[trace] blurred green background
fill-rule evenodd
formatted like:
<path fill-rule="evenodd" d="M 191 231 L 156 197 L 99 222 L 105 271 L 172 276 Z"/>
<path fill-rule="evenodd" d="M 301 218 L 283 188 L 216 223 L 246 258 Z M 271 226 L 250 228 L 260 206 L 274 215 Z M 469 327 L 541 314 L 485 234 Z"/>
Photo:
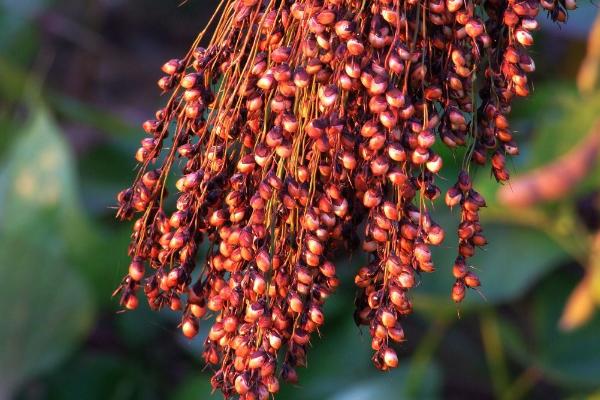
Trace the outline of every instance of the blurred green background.
<path fill-rule="evenodd" d="M 163 61 L 183 54 L 216 5 L 216 1 L 84 0 L 0 0 L 0 399 L 206 399 L 210 397 L 209 371 L 204 370 L 200 355 L 202 338 L 186 341 L 177 329 L 178 319 L 169 313 L 151 313 L 144 306 L 132 313 L 120 313 L 111 293 L 126 271 L 129 224 L 117 224 L 114 219 L 114 194 L 133 179 L 135 164 L 133 154 L 142 136 L 140 125 L 163 101 L 154 85 Z M 600 92 L 598 82 L 600 59 L 600 23 L 596 22 L 597 6 L 586 1 L 563 28 L 545 22 L 532 52 L 538 68 L 532 97 L 516 102 L 512 116 L 523 154 L 511 162 L 512 184 L 500 188 L 486 170 L 479 170 L 476 181 L 490 206 L 482 213 L 490 245 L 473 260 L 483 283 L 480 295 L 473 291 L 459 308 L 450 300 L 451 268 L 456 246 L 453 237 L 456 217 L 440 203 L 436 209 L 437 220 L 448 230 L 447 241 L 436 254 L 438 272 L 425 276 L 414 294 L 415 313 L 404 322 L 408 340 L 400 349 L 400 368 L 381 374 L 371 366 L 369 332 L 353 325 L 353 273 L 362 261 L 360 255 L 338 260 L 342 286 L 326 307 L 327 322 L 321 338 L 313 338 L 308 368 L 300 371 L 300 385 L 284 388 L 277 399 L 517 399 L 600 398 L 600 177 L 597 162 L 600 144 Z M 457 172 L 453 154 L 447 150 L 442 177 L 448 185 Z"/>

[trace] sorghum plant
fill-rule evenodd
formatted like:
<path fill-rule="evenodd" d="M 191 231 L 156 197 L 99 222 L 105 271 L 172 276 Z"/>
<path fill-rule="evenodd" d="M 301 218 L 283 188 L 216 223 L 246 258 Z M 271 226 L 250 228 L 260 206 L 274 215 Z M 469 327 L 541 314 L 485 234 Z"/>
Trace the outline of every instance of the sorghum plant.
<path fill-rule="evenodd" d="M 370 327 L 374 364 L 383 371 L 398 366 L 398 357 L 390 343 L 405 340 L 400 320 L 412 311 L 409 293 L 420 274 L 434 271 L 430 247 L 439 245 L 446 235 L 430 214 L 431 203 L 441 195 L 435 180 L 444 162 L 433 146 L 438 141 L 451 148 L 465 147 L 462 170 L 445 196 L 446 205 L 459 208 L 458 253 L 452 271 L 456 281 L 450 292 L 453 300 L 460 303 L 468 289 L 481 285 L 468 263 L 476 248 L 486 244 L 478 214 L 486 202 L 473 186 L 469 172 L 472 164 L 484 165 L 490 160 L 492 174 L 500 183 L 509 179 L 505 157 L 519 153 L 507 120 L 513 98 L 529 94 L 527 73 L 534 71 L 534 62 L 527 53 L 540 9 L 548 12 L 553 21 L 564 22 L 574 0 L 222 0 L 213 18 L 214 34 L 206 47 L 199 47 L 206 31 L 201 32 L 185 57 L 165 62 L 158 85 L 169 101 L 142 125 L 147 134 L 135 156 L 141 167 L 132 186 L 118 194 L 118 219 L 135 219 L 130 247 L 131 265 L 117 292 L 125 309 L 136 309 L 141 288 L 153 310 L 165 307 L 182 312 L 181 329 L 188 338 L 197 335 L 200 321 L 214 317 L 205 345 L 204 360 L 216 367 L 211 383 L 228 398 L 265 399 L 279 390 L 280 380 L 296 382 L 296 367 L 305 365 L 311 336 L 324 323 L 323 304 L 339 284 L 332 258 L 336 249 L 362 246 L 370 261 L 356 272 L 356 322 Z M 204 261 L 196 257 L 202 241 L 209 245 Z M 175 191 L 173 208 L 166 203 L 169 191 Z"/>

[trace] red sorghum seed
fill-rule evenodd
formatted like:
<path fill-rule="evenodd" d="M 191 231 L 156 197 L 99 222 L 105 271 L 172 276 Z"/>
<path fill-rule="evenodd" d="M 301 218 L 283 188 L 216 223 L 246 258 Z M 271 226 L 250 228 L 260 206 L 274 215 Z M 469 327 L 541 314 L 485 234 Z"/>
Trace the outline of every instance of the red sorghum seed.
<path fill-rule="evenodd" d="M 323 303 L 339 284 L 332 260 L 336 249 L 356 246 L 359 226 L 365 225 L 362 247 L 370 261 L 357 271 L 356 322 L 370 326 L 374 365 L 385 370 L 398 366 L 398 357 L 390 342 L 405 341 L 400 321 L 413 310 L 409 292 L 417 283 L 418 273 L 434 271 L 430 246 L 441 245 L 446 233 L 430 216 L 431 203 L 441 195 L 435 179 L 446 161 L 434 150 L 438 141 L 450 147 L 467 146 L 463 169 L 445 195 L 446 205 L 459 210 L 458 255 L 453 267 L 452 300 L 462 302 L 468 288 L 478 288 L 481 282 L 467 264 L 477 248 L 487 243 L 478 218 L 486 202 L 473 186 L 469 173 L 470 163 L 491 164 L 493 176 L 501 183 L 509 179 L 505 158 L 519 153 L 507 120 L 512 98 L 529 94 L 529 74 L 536 66 L 527 52 L 538 24 L 535 18 L 542 7 L 557 22 L 565 21 L 567 10 L 576 8 L 574 0 L 560 4 L 550 0 L 504 3 L 469 4 L 456 0 L 409 1 L 373 0 L 364 8 L 358 0 L 294 1 L 223 0 L 218 28 L 205 48 L 194 48 L 183 58 L 165 62 L 158 88 L 171 93 L 169 102 L 142 126 L 147 135 L 135 155 L 141 169 L 131 187 L 118 193 L 118 219 L 136 219 L 129 251 L 132 261 L 120 287 L 122 305 L 129 310 L 138 307 L 137 290 L 142 287 L 152 310 L 167 307 L 182 313 L 181 331 L 189 338 L 198 334 L 198 318 L 214 317 L 202 357 L 217 368 L 210 383 L 228 398 L 265 399 L 279 390 L 278 373 L 284 382 L 297 383 L 297 367 L 305 364 L 312 334 L 324 323 Z M 165 197 L 174 186 L 176 209 L 166 211 Z M 203 240 L 211 242 L 204 262 L 196 259 Z M 177 165 L 182 169 L 174 183 L 169 178 Z"/>

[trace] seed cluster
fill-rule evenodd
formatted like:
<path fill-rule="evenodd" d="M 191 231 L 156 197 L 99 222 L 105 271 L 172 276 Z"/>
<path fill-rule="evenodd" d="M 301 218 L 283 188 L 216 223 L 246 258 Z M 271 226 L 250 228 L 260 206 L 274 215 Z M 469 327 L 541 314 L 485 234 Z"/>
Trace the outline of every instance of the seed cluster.
<path fill-rule="evenodd" d="M 508 181 L 505 156 L 519 153 L 507 120 L 512 98 L 529 94 L 527 75 L 535 66 L 525 49 L 533 44 L 531 32 L 539 28 L 535 18 L 542 7 L 553 20 L 563 22 L 573 0 L 484 0 L 223 0 L 214 17 L 216 30 L 207 48 L 199 47 L 201 32 L 186 57 L 165 62 L 158 87 L 171 98 L 143 127 L 147 134 L 135 156 L 141 167 L 132 186 L 118 194 L 118 218 L 135 220 L 129 252 L 132 262 L 118 290 L 125 308 L 137 308 L 136 292 L 142 287 L 152 310 L 167 307 L 182 312 L 181 330 L 190 339 L 198 333 L 200 320 L 215 316 L 205 343 L 204 360 L 216 366 L 211 383 L 228 398 L 265 399 L 279 390 L 279 380 L 297 382 L 296 367 L 305 365 L 311 335 L 324 323 L 323 303 L 339 284 L 332 258 L 336 249 L 362 247 L 370 261 L 357 272 L 356 322 L 370 326 L 374 364 L 383 371 L 398 366 L 398 356 L 390 343 L 405 340 L 400 319 L 412 311 L 409 292 L 421 274 L 434 271 L 430 246 L 439 246 L 446 234 L 432 219 L 428 207 L 441 194 L 435 180 L 442 167 L 437 141 L 451 148 L 465 147 L 462 171 L 444 199 L 449 207 L 460 207 L 459 254 L 452 269 L 456 280 L 451 292 L 455 302 L 463 300 L 467 288 L 479 287 L 479 280 L 466 261 L 486 242 L 477 213 L 486 203 L 472 186 L 469 171 L 472 163 L 485 165 L 490 158 L 493 174 L 498 181 Z M 176 180 L 174 205 L 167 204 L 168 183 Z M 209 243 L 205 261 L 199 263 L 197 255 L 201 241 Z"/>

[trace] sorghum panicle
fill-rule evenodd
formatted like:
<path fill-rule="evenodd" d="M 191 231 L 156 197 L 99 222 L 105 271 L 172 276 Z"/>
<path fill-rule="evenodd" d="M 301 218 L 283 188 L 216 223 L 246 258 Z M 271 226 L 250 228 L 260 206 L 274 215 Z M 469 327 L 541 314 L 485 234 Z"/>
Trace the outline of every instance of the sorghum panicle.
<path fill-rule="evenodd" d="M 398 358 L 391 344 L 405 340 L 400 320 L 413 309 L 409 294 L 422 273 L 434 272 L 430 247 L 440 245 L 446 234 L 432 218 L 429 205 L 441 195 L 435 180 L 444 162 L 433 146 L 440 141 L 450 148 L 465 147 L 463 170 L 444 198 L 448 206 L 460 208 L 459 253 L 451 270 L 456 280 L 450 294 L 459 303 L 468 289 L 481 285 L 468 263 L 476 248 L 486 244 L 478 214 L 486 200 L 473 188 L 469 171 L 472 164 L 485 165 L 490 158 L 493 174 L 500 183 L 509 179 L 505 157 L 519 153 L 507 120 L 513 98 L 529 94 L 528 74 L 536 68 L 526 51 L 538 26 L 535 18 L 541 8 L 555 21 L 565 22 L 567 9 L 576 8 L 572 0 L 483 0 L 223 0 L 211 21 L 217 26 L 207 48 L 199 47 L 204 31 L 183 58 L 166 61 L 158 86 L 170 99 L 143 127 L 147 134 L 135 156 L 141 167 L 132 186 L 118 194 L 120 219 L 135 219 L 130 247 L 131 265 L 119 288 L 122 306 L 132 310 L 138 306 L 137 292 L 142 288 L 152 309 L 167 307 L 182 313 L 181 328 L 185 336 L 193 338 L 208 315 L 214 317 L 205 345 L 204 360 L 216 367 L 211 383 L 228 398 L 265 399 L 279 390 L 280 381 L 297 382 L 296 367 L 305 365 L 311 336 L 324 322 L 323 303 L 339 284 L 332 258 L 336 249 L 362 246 L 370 262 L 358 270 L 355 320 L 370 327 L 375 366 L 384 370 L 398 366 Z M 209 243 L 206 258 L 201 263 L 196 255 L 202 241 Z M 175 192 L 175 210 L 166 207 L 168 191 Z"/>

